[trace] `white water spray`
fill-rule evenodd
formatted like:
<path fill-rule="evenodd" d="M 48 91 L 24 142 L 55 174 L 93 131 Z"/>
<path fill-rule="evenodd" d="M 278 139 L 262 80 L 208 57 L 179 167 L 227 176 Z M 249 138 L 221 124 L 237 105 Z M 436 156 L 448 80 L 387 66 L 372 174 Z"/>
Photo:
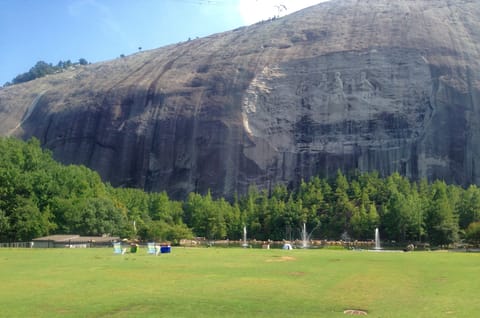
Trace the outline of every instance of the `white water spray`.
<path fill-rule="evenodd" d="M 380 239 L 379 230 L 377 227 L 375 230 L 375 245 L 374 249 L 376 250 L 380 250 L 381 248 Z"/>
<path fill-rule="evenodd" d="M 244 247 L 248 247 L 247 240 L 247 233 L 246 226 L 244 226 L 243 229 L 243 242 L 242 246 Z"/>
<path fill-rule="evenodd" d="M 309 237 L 308 233 L 306 229 L 306 224 L 304 221 L 303 226 L 301 233 L 302 244 L 302 248 L 306 248 L 308 247 L 308 243 Z"/>

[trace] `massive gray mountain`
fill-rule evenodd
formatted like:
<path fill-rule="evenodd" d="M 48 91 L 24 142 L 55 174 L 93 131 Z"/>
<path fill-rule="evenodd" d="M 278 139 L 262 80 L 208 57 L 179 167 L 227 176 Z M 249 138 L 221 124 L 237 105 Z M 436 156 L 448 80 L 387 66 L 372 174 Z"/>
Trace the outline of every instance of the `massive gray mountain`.
<path fill-rule="evenodd" d="M 277 183 L 297 182 L 313 175 L 329 176 L 338 169 L 367 171 L 374 170 L 387 174 L 397 171 L 411 178 L 442 179 L 460 184 L 480 183 L 480 0 L 333 0 L 282 18 L 102 63 L 79 67 L 73 70 L 0 90 L 0 134 L 28 138 L 35 135 L 61 162 L 84 164 L 98 171 L 103 178 L 114 185 L 139 187 L 150 191 L 165 190 L 178 199 L 191 191 L 206 192 L 209 188 L 214 195 L 232 196 L 235 192 L 243 194 L 251 183 L 267 188 Z"/>

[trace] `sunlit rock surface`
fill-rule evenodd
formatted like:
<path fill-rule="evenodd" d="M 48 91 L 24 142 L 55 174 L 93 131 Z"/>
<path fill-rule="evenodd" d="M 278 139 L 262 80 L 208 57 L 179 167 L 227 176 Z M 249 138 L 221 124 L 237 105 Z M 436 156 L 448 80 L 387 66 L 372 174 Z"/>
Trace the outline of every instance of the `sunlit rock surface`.
<path fill-rule="evenodd" d="M 473 0 L 336 0 L 315 6 L 286 17 L 235 30 L 87 66 L 0 90 L 0 134 L 28 138 L 35 135 L 61 162 L 83 164 L 97 170 L 104 179 L 117 186 L 139 187 L 151 191 L 166 190 L 176 198 L 183 198 L 190 190 L 204 193 L 210 189 L 215 196 L 243 194 L 251 183 L 267 189 L 278 183 L 296 183 L 313 175 L 330 176 L 338 169 L 367 171 L 374 170 L 387 174 L 397 171 L 411 178 L 442 179 L 460 184 L 480 183 L 480 2 Z"/>

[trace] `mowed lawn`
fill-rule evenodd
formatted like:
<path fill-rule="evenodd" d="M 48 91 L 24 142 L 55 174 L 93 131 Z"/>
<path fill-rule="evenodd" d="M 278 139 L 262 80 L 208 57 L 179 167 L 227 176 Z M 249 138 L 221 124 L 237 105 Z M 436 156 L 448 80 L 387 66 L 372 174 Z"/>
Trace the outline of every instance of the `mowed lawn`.
<path fill-rule="evenodd" d="M 480 310 L 480 254 L 441 252 L 387 253 L 322 250 L 272 250 L 229 248 L 172 248 L 172 253 L 150 257 L 143 248 L 137 254 L 113 255 L 113 249 L 99 248 L 95 249 L 0 249 L 0 317 L 345 317 L 344 309 L 358 309 L 367 311 L 369 317 L 478 317 Z"/>

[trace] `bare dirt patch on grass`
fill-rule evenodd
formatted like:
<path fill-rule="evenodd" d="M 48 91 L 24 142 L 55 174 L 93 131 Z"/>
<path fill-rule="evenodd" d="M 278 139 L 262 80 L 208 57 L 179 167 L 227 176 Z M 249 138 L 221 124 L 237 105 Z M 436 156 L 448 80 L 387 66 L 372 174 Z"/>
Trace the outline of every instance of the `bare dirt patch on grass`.
<path fill-rule="evenodd" d="M 278 257 L 267 259 L 266 262 L 280 262 L 295 261 L 296 259 L 296 258 L 289 256 L 280 256 L 282 257 Z"/>
<path fill-rule="evenodd" d="M 347 315 L 348 315 L 365 316 L 369 314 L 364 310 L 352 309 L 347 309 L 346 311 L 345 309 L 343 313 Z"/>
<path fill-rule="evenodd" d="M 301 276 L 305 275 L 305 272 L 290 272 L 289 275 L 294 276 Z"/>

